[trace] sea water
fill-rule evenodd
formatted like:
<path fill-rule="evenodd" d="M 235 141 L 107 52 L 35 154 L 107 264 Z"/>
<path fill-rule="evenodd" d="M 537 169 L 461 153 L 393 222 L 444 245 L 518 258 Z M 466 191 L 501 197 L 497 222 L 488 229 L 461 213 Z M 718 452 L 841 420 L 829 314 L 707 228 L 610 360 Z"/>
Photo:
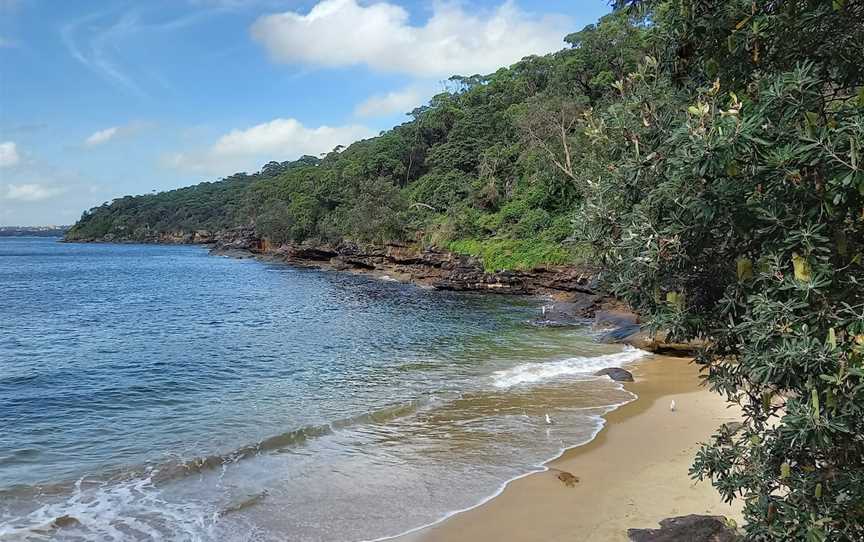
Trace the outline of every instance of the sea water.
<path fill-rule="evenodd" d="M 644 352 L 595 342 L 589 327 L 554 327 L 538 324 L 541 299 L 443 292 L 367 277 L 210 256 L 203 247 L 59 243 L 55 238 L 0 238 L 0 540 L 355 541 L 391 537 L 429 524 L 489 499 L 509 480 L 536 470 L 564 449 L 590 441 L 603 426 L 602 414 L 634 398 L 617 383 L 590 375 L 598 369 L 636 361 Z"/>

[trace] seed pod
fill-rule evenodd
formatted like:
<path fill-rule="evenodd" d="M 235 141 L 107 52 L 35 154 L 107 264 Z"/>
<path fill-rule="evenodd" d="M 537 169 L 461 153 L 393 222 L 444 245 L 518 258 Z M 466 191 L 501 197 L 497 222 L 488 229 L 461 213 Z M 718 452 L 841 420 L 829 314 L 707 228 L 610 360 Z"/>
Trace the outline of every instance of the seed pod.
<path fill-rule="evenodd" d="M 772 403 L 773 393 L 769 392 L 764 392 L 762 395 L 762 407 L 765 412 L 769 411 Z"/>
<path fill-rule="evenodd" d="M 812 276 L 811 268 L 809 263 L 804 257 L 797 254 L 798 253 L 793 253 L 792 260 L 793 260 L 794 274 L 796 279 L 801 282 L 808 282 L 811 280 Z"/>
<path fill-rule="evenodd" d="M 820 415 L 820 402 L 818 390 L 814 388 L 811 391 L 811 405 L 814 418 L 818 419 Z"/>
<path fill-rule="evenodd" d="M 822 497 L 822 484 L 818 482 L 815 488 L 815 497 L 818 499 Z"/>
<path fill-rule="evenodd" d="M 781 466 L 780 472 L 781 476 L 780 475 L 781 479 L 788 479 L 791 473 L 791 469 L 790 466 L 788 462 L 784 462 Z"/>
<path fill-rule="evenodd" d="M 684 295 L 677 292 L 668 292 L 666 295 L 666 300 L 668 304 L 678 309 L 679 310 L 683 310 L 684 300 Z"/>
<path fill-rule="evenodd" d="M 739 258 L 736 263 L 737 263 L 737 273 L 739 281 L 749 280 L 753 278 L 753 264 L 751 260 L 746 258 Z"/>

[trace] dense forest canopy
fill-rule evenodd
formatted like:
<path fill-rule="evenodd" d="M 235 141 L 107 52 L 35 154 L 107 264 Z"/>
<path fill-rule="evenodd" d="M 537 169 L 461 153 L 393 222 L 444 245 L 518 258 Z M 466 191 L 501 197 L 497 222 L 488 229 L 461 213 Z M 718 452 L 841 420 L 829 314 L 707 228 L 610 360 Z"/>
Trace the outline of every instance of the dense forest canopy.
<path fill-rule="evenodd" d="M 614 13 L 565 39 L 568 46 L 553 55 L 530 57 L 490 75 L 453 78 L 454 91 L 440 94 L 411 114 L 412 120 L 378 136 L 316 158 L 269 164 L 254 175 L 239 174 L 219 182 L 153 195 L 123 198 L 87 212 L 69 233 L 69 239 L 116 237 L 144 240 L 156 232 L 223 228 L 249 224 L 273 242 L 368 242 L 407 241 L 479 255 L 490 269 L 568 262 L 587 257 L 604 264 L 603 285 L 637 309 L 653 326 L 680 340 L 700 339 L 707 345 L 697 356 L 709 385 L 744 410 L 741 430 L 722 429 L 697 455 L 692 475 L 709 478 L 726 499 L 743 499 L 747 540 L 864 541 L 864 93 L 864 3 L 860 0 L 619 0 Z"/>
<path fill-rule="evenodd" d="M 68 234 L 69 240 L 110 237 L 145 241 L 165 232 L 218 230 L 251 223 L 275 245 L 286 242 L 361 242 L 416 241 L 437 247 L 469 250 L 477 254 L 505 246 L 515 257 L 499 262 L 503 266 L 528 266 L 544 262 L 561 263 L 572 260 L 580 248 L 572 242 L 574 208 L 581 197 L 576 166 L 582 146 L 576 123 L 585 110 L 608 103 L 617 93 L 612 84 L 634 70 L 646 51 L 648 30 L 640 17 L 620 11 L 564 39 L 570 45 L 555 54 L 529 58 L 493 74 L 451 78 L 451 91 L 434 96 L 428 104 L 411 112 L 412 120 L 372 138 L 335 150 L 320 158 L 306 157 L 294 162 L 271 162 L 253 175 L 240 173 L 223 180 L 157 194 L 121 198 L 86 212 Z"/>

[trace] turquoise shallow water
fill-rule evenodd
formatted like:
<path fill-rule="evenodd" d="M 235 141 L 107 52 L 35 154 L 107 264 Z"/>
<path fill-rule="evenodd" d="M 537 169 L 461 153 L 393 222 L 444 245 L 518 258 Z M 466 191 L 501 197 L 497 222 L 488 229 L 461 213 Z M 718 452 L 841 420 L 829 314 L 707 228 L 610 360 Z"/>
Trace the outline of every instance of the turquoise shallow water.
<path fill-rule="evenodd" d="M 51 239 L 0 238 L 0 540 L 363 540 L 395 535 L 475 504 L 495 493 L 508 480 L 532 470 L 564 449 L 590 440 L 602 424 L 601 414 L 633 397 L 614 383 L 589 376 L 597 368 L 637 360 L 643 353 L 595 343 L 587 329 L 542 327 L 531 323 L 538 315 L 541 300 L 440 292 L 364 277 L 213 257 L 201 247 L 61 244 Z M 545 425 L 546 412 L 555 418 L 555 425 Z"/>

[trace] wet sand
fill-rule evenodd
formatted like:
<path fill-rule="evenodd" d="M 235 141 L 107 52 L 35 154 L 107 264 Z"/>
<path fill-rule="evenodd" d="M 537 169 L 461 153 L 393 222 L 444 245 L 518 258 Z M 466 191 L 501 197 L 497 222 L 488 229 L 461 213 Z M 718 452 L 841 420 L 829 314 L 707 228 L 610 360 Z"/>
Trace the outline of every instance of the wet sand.
<path fill-rule="evenodd" d="M 507 541 L 586 542 L 627 541 L 627 528 L 653 528 L 663 518 L 691 514 L 725 515 L 740 521 L 740 506 L 726 506 L 708 482 L 694 482 L 687 473 L 699 443 L 705 441 L 722 423 L 736 420 L 736 411 L 728 408 L 721 397 L 699 386 L 698 369 L 687 359 L 652 357 L 632 367 L 636 382 L 626 386 L 640 398 L 607 415 L 607 425 L 591 443 L 571 450 L 548 464 L 549 470 L 512 481 L 499 496 L 478 507 L 458 514 L 438 524 L 399 538 L 401 542 Z M 562 470 L 571 473 L 580 480 L 571 488 L 557 478 Z M 673 398 L 677 406 L 675 413 L 669 410 Z"/>

